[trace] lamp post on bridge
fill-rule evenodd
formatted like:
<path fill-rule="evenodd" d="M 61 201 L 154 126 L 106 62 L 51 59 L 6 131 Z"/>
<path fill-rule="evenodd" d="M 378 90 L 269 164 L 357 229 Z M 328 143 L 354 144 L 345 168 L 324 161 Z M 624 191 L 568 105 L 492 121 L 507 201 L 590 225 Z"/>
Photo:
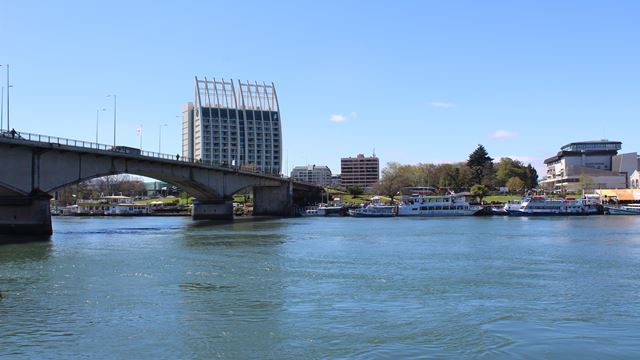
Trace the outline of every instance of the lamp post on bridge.
<path fill-rule="evenodd" d="M 161 154 L 161 144 L 162 128 L 168 126 L 166 123 L 159 126 L 159 144 L 158 153 Z"/>
<path fill-rule="evenodd" d="M 113 95 L 107 95 L 107 97 L 113 97 L 114 102 L 113 105 L 113 112 L 114 120 L 113 127 L 114 125 L 113 142 L 114 149 L 116 146 L 116 130 L 117 110 L 117 97 L 114 93 Z"/>
<path fill-rule="evenodd" d="M 96 139 L 95 141 L 97 145 L 99 143 L 98 138 L 99 120 L 99 115 L 100 111 L 106 111 L 106 109 L 104 108 L 100 109 L 97 109 L 96 112 Z"/>
<path fill-rule="evenodd" d="M 2 130 L 4 125 L 4 86 L 2 86 L 2 93 L 0 97 L 0 103 L 1 101 L 0 110 L 0 134 Z"/>
<path fill-rule="evenodd" d="M 7 112 L 6 110 L 7 116 L 7 131 L 10 131 L 10 88 L 11 86 L 9 80 L 9 64 L 5 64 L 6 68 L 6 78 L 7 98 Z M 0 128 L 0 132 L 2 130 L 1 126 Z M 0 63 L 0 67 L 2 66 Z"/>

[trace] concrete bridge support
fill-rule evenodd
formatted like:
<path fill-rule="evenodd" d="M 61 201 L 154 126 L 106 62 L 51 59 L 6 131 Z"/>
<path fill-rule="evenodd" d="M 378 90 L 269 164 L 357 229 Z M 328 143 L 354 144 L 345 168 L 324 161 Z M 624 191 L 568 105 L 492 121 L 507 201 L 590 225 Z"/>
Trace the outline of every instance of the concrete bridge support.
<path fill-rule="evenodd" d="M 192 220 L 233 220 L 233 204 L 232 200 L 223 199 L 221 200 L 194 200 L 192 207 Z"/>
<path fill-rule="evenodd" d="M 268 216 L 296 216 L 293 200 L 293 187 L 290 181 L 279 186 L 261 187 L 253 187 L 254 202 L 253 213 L 255 215 Z"/>
<path fill-rule="evenodd" d="M 0 234 L 17 235 L 52 235 L 50 206 L 49 201 L 51 197 L 46 194 L 26 197 L 0 197 Z"/>

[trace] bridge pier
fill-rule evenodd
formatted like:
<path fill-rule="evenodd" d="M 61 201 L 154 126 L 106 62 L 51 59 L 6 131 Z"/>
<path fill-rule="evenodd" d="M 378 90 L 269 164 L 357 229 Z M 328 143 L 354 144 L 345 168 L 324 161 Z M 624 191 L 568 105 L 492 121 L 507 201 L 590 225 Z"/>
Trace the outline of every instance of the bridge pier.
<path fill-rule="evenodd" d="M 51 235 L 52 231 L 50 207 L 50 196 L 46 194 L 26 197 L 12 197 L 0 198 L 0 234 L 17 235 Z"/>
<path fill-rule="evenodd" d="M 293 201 L 293 187 L 291 181 L 278 186 L 273 186 L 253 187 L 253 194 L 254 198 L 253 211 L 253 215 L 272 216 L 293 216 L 297 215 Z"/>
<path fill-rule="evenodd" d="M 233 204 L 232 200 L 222 199 L 220 200 L 194 200 L 192 207 L 192 220 L 233 220 Z"/>

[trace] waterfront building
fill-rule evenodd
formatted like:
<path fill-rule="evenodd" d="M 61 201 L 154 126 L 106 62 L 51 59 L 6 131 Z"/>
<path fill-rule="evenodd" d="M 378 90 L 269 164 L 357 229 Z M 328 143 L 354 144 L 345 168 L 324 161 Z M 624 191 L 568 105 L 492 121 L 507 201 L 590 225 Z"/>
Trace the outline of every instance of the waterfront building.
<path fill-rule="evenodd" d="M 350 186 L 359 186 L 366 190 L 370 190 L 379 180 L 379 159 L 374 155 L 370 157 L 366 157 L 362 154 L 359 154 L 355 157 L 341 158 L 341 185 L 346 188 Z"/>
<path fill-rule="evenodd" d="M 332 175 L 331 171 L 328 166 L 307 165 L 307 166 L 295 166 L 291 172 L 290 176 L 293 180 L 316 184 L 322 186 L 330 186 L 332 179 Z"/>
<path fill-rule="evenodd" d="M 627 176 L 618 172 L 613 171 L 613 158 L 621 148 L 622 143 L 618 141 L 599 140 L 595 141 L 573 142 L 566 145 L 554 156 L 545 160 L 547 167 L 546 177 L 539 183 L 542 187 L 552 190 L 578 191 L 585 187 L 596 189 L 607 188 L 626 188 Z"/>
<path fill-rule="evenodd" d="M 152 197 L 160 196 L 165 195 L 175 195 L 179 194 L 178 188 L 168 183 L 161 181 L 154 181 L 150 182 L 143 182 L 147 193 L 147 196 Z"/>
<path fill-rule="evenodd" d="M 341 174 L 336 174 L 338 175 L 333 175 L 331 178 L 331 187 L 336 189 L 342 187 L 341 176 Z"/>
<path fill-rule="evenodd" d="M 630 187 L 633 189 L 640 189 L 640 170 L 635 170 L 630 177 Z"/>
<path fill-rule="evenodd" d="M 637 152 L 632 152 L 613 156 L 612 161 L 612 171 L 627 175 L 627 187 L 631 187 L 631 177 L 634 172 L 640 169 L 640 157 Z"/>
<path fill-rule="evenodd" d="M 183 105 L 182 112 L 183 133 L 182 138 L 182 156 L 221 166 L 235 166 L 267 173 L 280 174 L 282 154 L 281 150 L 282 146 L 280 112 L 274 84 L 226 81 L 206 78 L 200 79 L 195 77 L 195 101 Z"/>

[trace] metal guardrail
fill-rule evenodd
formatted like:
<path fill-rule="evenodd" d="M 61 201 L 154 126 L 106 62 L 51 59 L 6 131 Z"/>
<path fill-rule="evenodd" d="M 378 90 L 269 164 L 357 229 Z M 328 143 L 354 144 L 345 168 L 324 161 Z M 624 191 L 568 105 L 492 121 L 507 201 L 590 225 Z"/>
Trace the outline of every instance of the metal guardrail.
<path fill-rule="evenodd" d="M 120 154 L 147 157 L 157 159 L 176 161 L 181 162 L 208 166 L 214 168 L 220 168 L 229 170 L 240 171 L 247 173 L 284 178 L 288 178 L 281 174 L 277 174 L 265 172 L 253 171 L 249 169 L 244 169 L 240 166 L 207 162 L 200 159 L 186 158 L 179 155 L 173 155 L 147 151 L 136 148 L 124 146 L 117 146 L 96 143 L 80 140 L 70 139 L 53 136 L 29 133 L 25 132 L 18 132 L 13 130 L 0 133 L 0 137 L 5 138 L 50 144 L 54 144 L 75 147 L 85 149 L 99 150 L 112 152 Z"/>

